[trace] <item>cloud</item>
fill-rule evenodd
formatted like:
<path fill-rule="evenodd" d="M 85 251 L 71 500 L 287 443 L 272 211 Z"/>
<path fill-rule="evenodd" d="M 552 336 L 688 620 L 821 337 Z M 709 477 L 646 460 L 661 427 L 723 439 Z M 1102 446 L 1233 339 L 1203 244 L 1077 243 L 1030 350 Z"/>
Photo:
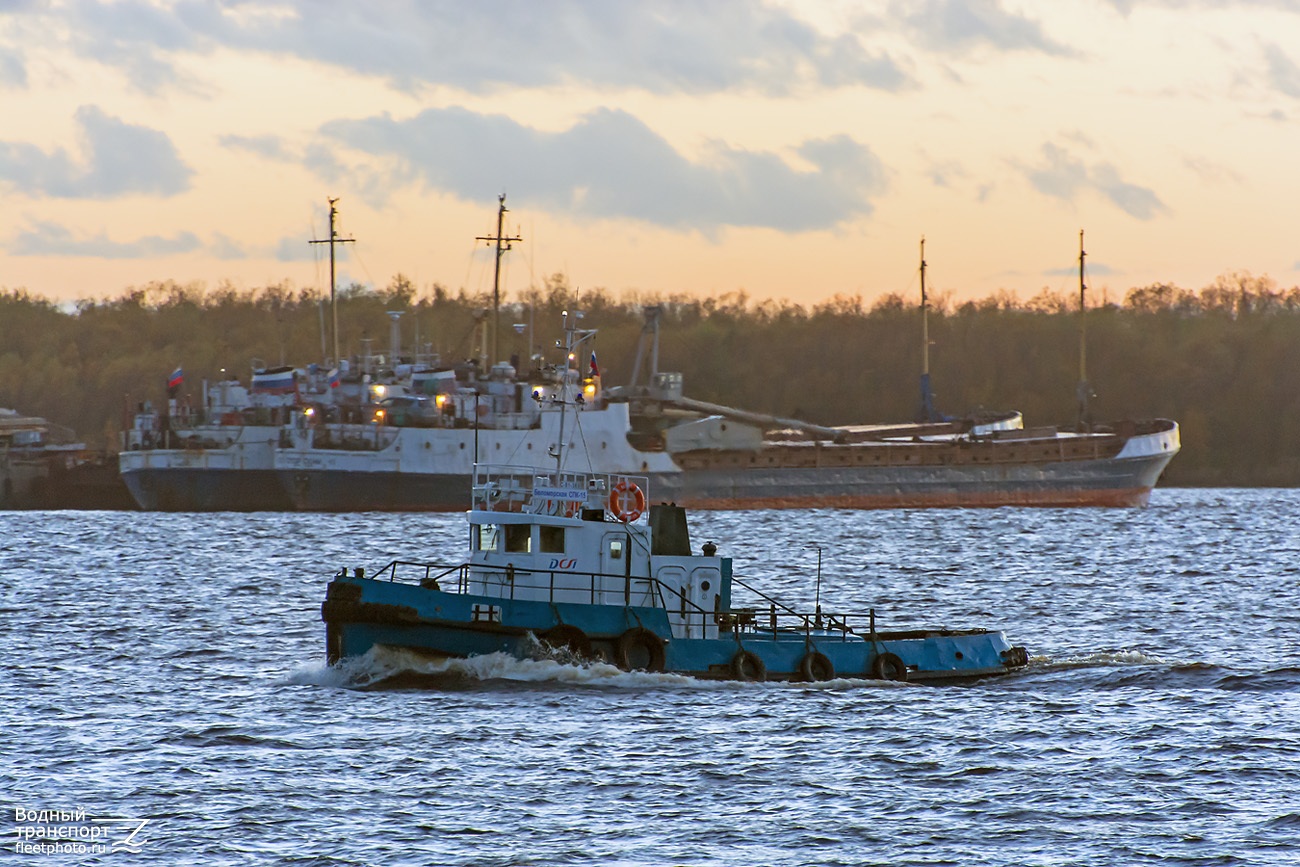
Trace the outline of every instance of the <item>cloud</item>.
<path fill-rule="evenodd" d="M 286 0 L 277 4 L 226 3 L 190 0 L 159 4 L 146 0 L 128 0 L 107 4 L 91 0 L 71 0 L 53 7 L 33 3 L 27 11 L 49 30 L 71 28 L 71 48 L 126 73 L 136 86 L 150 93 L 182 81 L 172 62 L 183 54 L 210 54 L 224 48 L 299 58 L 382 78 L 405 90 L 424 85 L 446 85 L 474 92 L 580 84 L 615 89 L 637 89 L 657 93 L 711 93 L 733 89 L 786 94 L 808 85 L 835 86 L 859 85 L 893 91 L 911 84 L 912 76 L 887 54 L 868 50 L 854 34 L 824 35 L 781 7 L 728 0 L 658 0 L 652 3 L 593 3 L 582 0 L 481 0 L 398 0 L 371 5 L 331 0 Z"/>
<path fill-rule="evenodd" d="M 1100 277 L 1113 276 L 1118 272 L 1110 266 L 1100 263 L 1086 262 L 1085 277 Z M 1075 265 L 1045 270 L 1043 275 L 1066 277 L 1077 277 L 1078 273 L 1077 259 Z"/>
<path fill-rule="evenodd" d="M 170 4 L 153 4 L 139 0 L 122 3 L 103 3 L 96 0 L 71 0 L 52 9 L 46 16 L 46 27 L 57 30 L 68 29 L 71 49 L 81 56 L 95 60 L 124 73 L 137 88 L 148 94 L 154 94 L 173 86 L 191 90 L 202 90 L 197 82 L 179 72 L 171 61 L 172 55 L 185 52 L 208 53 L 214 46 L 204 33 L 213 29 L 222 17 L 216 6 L 197 2 Z"/>
<path fill-rule="evenodd" d="M 221 136 L 218 140 L 222 146 L 233 149 L 246 151 L 269 159 L 285 161 L 291 158 L 282 139 L 275 135 L 245 136 L 229 134 Z"/>
<path fill-rule="evenodd" d="M 132 194 L 170 196 L 188 190 L 193 171 L 181 161 L 169 137 L 160 131 L 127 123 L 107 115 L 95 106 L 84 106 L 75 113 L 84 156 L 79 162 L 62 149 L 46 152 L 30 144 L 0 141 L 0 179 L 23 194 L 72 199 L 109 199 Z"/>
<path fill-rule="evenodd" d="M 872 211 L 871 198 L 885 189 L 884 168 L 869 148 L 845 136 L 804 142 L 797 151 L 813 170 L 797 170 L 775 153 L 747 151 L 714 141 L 699 160 L 689 160 L 639 120 L 621 110 L 601 109 L 586 115 L 565 131 L 547 132 L 526 127 L 504 116 L 476 114 L 461 108 L 430 109 L 404 121 L 385 116 L 332 122 L 322 127 L 322 135 L 370 155 L 387 159 L 391 183 L 418 183 L 472 200 L 506 189 L 515 200 L 588 218 L 633 219 L 671 228 L 711 231 L 724 226 L 764 227 L 787 231 L 822 230 Z"/>
<path fill-rule="evenodd" d="M 38 222 L 30 229 L 20 232 L 7 247 L 12 254 L 23 256 L 55 256 L 118 259 L 151 258 L 193 252 L 202 246 L 198 238 L 190 232 L 181 232 L 171 237 L 149 236 L 126 242 L 111 241 L 103 231 L 92 237 L 76 237 L 65 227 L 49 222 Z"/>
<path fill-rule="evenodd" d="M 944 160 L 935 159 L 922 149 L 920 155 L 925 164 L 924 173 L 935 186 L 943 188 L 953 188 L 957 184 L 969 178 L 969 173 L 959 161 L 950 159 Z"/>
<path fill-rule="evenodd" d="M 1112 164 L 1103 162 L 1089 164 L 1055 144 L 1047 143 L 1041 147 L 1043 160 L 1037 167 L 1019 166 L 1032 186 L 1041 193 L 1071 202 L 1081 190 L 1091 190 L 1100 194 L 1129 215 L 1141 220 L 1148 220 L 1159 214 L 1167 212 L 1167 208 L 1152 190 L 1127 182 L 1121 178 L 1118 171 Z"/>
<path fill-rule="evenodd" d="M 996 51 L 1028 51 L 1066 57 L 1075 56 L 1076 52 L 1069 47 L 1048 37 L 1038 22 L 1004 10 L 997 0 L 900 0 L 893 5 L 893 16 L 905 24 L 918 42 L 942 54 L 965 53 L 982 48 L 990 48 Z"/>
<path fill-rule="evenodd" d="M 210 253 L 217 258 L 224 260 L 238 260 L 248 258 L 249 254 L 245 248 L 232 239 L 222 233 L 216 233 L 209 247 Z"/>
<path fill-rule="evenodd" d="M 281 239 L 275 248 L 275 258 L 282 262 L 295 262 L 312 261 L 317 257 L 312 248 L 299 236 L 289 236 Z"/>
<path fill-rule="evenodd" d="M 1300 12 L 1295 0 L 1108 0 L 1109 4 L 1124 16 L 1128 16 L 1136 9 L 1143 7 L 1172 9 L 1179 12 L 1184 12 L 1195 8 L 1228 10 L 1235 13 L 1250 7 L 1269 9 L 1276 9 L 1289 12 Z"/>
<path fill-rule="evenodd" d="M 1219 184 L 1228 183 L 1240 185 L 1245 182 L 1243 175 L 1227 164 L 1197 156 L 1184 156 L 1182 161 L 1184 166 L 1199 177 L 1204 182 L 1208 184 Z"/>
<path fill-rule="evenodd" d="M 27 78 L 26 67 L 16 52 L 11 51 L 0 48 L 0 87 L 24 88 L 27 84 Z"/>
<path fill-rule="evenodd" d="M 1300 98 L 1300 67 L 1276 44 L 1265 46 L 1265 57 L 1267 68 L 1267 80 L 1272 87 L 1288 97 Z"/>

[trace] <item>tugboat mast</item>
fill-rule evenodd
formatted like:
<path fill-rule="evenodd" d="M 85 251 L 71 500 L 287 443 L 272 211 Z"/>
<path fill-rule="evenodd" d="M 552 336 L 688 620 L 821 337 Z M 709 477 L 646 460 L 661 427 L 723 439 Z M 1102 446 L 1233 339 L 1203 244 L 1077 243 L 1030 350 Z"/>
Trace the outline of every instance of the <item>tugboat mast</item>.
<path fill-rule="evenodd" d="M 569 373 L 578 347 L 596 334 L 596 330 L 579 330 L 575 323 L 584 316 L 581 311 L 567 311 L 563 312 L 564 350 L 564 366 L 561 374 L 558 398 L 560 407 L 559 433 L 553 456 L 556 460 L 556 474 L 562 471 L 563 456 L 565 439 L 565 422 L 569 401 Z M 585 402 L 580 383 L 572 400 L 574 406 L 582 406 Z M 573 317 L 573 325 L 569 319 Z"/>
<path fill-rule="evenodd" d="M 356 243 L 354 238 L 339 238 L 336 228 L 337 218 L 337 211 L 336 204 L 339 198 L 328 198 L 329 210 L 329 239 L 313 240 L 308 244 L 328 244 L 330 261 L 330 303 L 331 307 L 333 363 L 337 365 L 339 361 L 339 347 L 338 324 L 336 296 L 336 267 L 335 244 Z"/>
<path fill-rule="evenodd" d="M 501 262 L 503 253 L 512 249 L 512 242 L 522 241 L 521 237 L 503 235 L 503 226 L 504 214 L 508 211 L 504 204 L 506 196 L 503 192 L 499 197 L 499 206 L 496 235 L 492 236 L 479 236 L 474 240 L 495 243 L 495 255 L 493 301 L 492 357 L 489 364 L 493 364 L 501 360 L 499 348 L 500 322 L 499 312 L 500 302 L 500 278 Z"/>

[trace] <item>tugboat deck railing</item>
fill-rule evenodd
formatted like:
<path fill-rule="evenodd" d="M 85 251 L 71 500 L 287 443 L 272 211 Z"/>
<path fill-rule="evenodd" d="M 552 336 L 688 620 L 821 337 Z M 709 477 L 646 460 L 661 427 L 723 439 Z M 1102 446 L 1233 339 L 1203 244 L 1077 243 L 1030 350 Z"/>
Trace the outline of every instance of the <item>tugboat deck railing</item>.
<path fill-rule="evenodd" d="M 612 591 L 599 585 L 611 579 L 623 581 L 623 605 L 633 608 L 632 599 L 655 598 L 653 606 L 677 615 L 684 629 L 713 623 L 723 630 L 771 640 L 798 635 L 814 636 L 819 640 L 872 641 L 959 633 L 945 629 L 877 631 L 875 608 L 860 612 L 800 612 L 735 579 L 736 583 L 767 605 L 733 608 L 726 611 L 707 610 L 688 598 L 684 592 L 653 577 L 557 570 L 503 569 L 484 573 L 481 566 L 464 563 L 455 565 L 393 560 L 373 575 L 373 579 L 401 583 L 418 583 L 421 587 L 468 595 L 472 568 L 476 577 L 499 576 L 503 599 L 516 600 L 520 591 L 544 591 L 543 602 L 572 601 L 571 593 L 586 592 L 590 604 L 605 604 Z M 557 593 L 569 595 L 570 599 L 557 600 Z"/>

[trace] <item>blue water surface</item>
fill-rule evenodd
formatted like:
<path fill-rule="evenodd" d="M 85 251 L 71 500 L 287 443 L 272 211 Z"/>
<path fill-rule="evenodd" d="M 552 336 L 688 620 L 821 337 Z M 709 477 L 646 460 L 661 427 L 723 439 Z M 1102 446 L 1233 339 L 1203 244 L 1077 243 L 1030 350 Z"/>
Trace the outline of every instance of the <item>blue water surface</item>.
<path fill-rule="evenodd" d="M 0 513 L 0 783 L 4 861 L 34 864 L 511 865 L 1127 865 L 1300 865 L 1300 491 L 1158 489 L 1146 509 L 711 512 L 692 515 L 693 542 L 715 541 L 745 579 L 800 605 L 814 600 L 818 545 L 824 561 L 819 599 L 830 610 L 876 609 L 882 626 L 994 626 L 1031 650 L 1026 673 L 949 688 L 842 679 L 819 685 L 703 683 L 688 678 L 494 658 L 437 664 L 390 652 L 327 670 L 319 611 L 327 579 L 343 565 L 376 567 L 393 558 L 457 559 L 468 532 L 460 515 L 145 514 L 100 512 Z M 101 827 L 108 852 L 20 852 L 36 827 L 73 836 Z M 367 688 L 395 671 L 421 674 L 418 689 Z"/>

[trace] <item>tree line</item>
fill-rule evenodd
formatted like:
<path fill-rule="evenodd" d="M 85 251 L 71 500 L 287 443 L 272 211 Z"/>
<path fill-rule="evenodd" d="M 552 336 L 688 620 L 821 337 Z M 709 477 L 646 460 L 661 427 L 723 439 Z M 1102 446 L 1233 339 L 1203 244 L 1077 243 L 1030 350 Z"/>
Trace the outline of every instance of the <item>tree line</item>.
<path fill-rule="evenodd" d="M 1029 425 L 1075 426 L 1081 324 L 1086 328 L 1086 359 L 1094 419 L 1171 417 L 1181 424 L 1183 449 L 1167 470 L 1164 484 L 1300 486 L 1300 288 L 1282 289 L 1268 278 L 1234 272 L 1195 292 L 1163 283 L 1131 289 L 1121 301 L 1090 300 L 1086 318 L 1079 315 L 1077 293 L 1044 291 L 1025 301 L 1008 292 L 957 304 L 949 293 L 930 300 L 930 365 L 938 409 L 953 416 L 976 410 L 1020 409 Z M 859 296 L 837 296 L 809 307 L 786 301 L 753 301 L 741 292 L 708 298 L 573 291 L 561 274 L 502 300 L 499 356 L 556 362 L 562 310 L 583 310 L 583 327 L 598 329 L 594 346 L 606 386 L 624 383 L 631 374 L 646 304 L 660 304 L 660 369 L 681 371 L 689 397 L 828 425 L 912 420 L 919 404 L 921 314 L 915 300 L 889 293 L 868 304 Z M 71 428 L 95 446 L 113 449 L 139 401 L 164 401 L 167 375 L 179 366 L 185 373 L 181 393 L 198 405 L 202 381 L 232 376 L 247 382 L 252 368 L 328 362 L 330 315 L 327 296 L 283 284 L 248 290 L 162 282 L 130 288 L 116 297 L 61 305 L 19 289 L 0 290 L 0 404 Z M 491 314 L 491 294 L 416 287 L 400 273 L 385 288 L 345 287 L 338 296 L 339 346 L 342 355 L 389 352 L 390 311 L 399 311 L 403 354 L 418 346 L 449 364 L 478 355 L 476 325 Z"/>

